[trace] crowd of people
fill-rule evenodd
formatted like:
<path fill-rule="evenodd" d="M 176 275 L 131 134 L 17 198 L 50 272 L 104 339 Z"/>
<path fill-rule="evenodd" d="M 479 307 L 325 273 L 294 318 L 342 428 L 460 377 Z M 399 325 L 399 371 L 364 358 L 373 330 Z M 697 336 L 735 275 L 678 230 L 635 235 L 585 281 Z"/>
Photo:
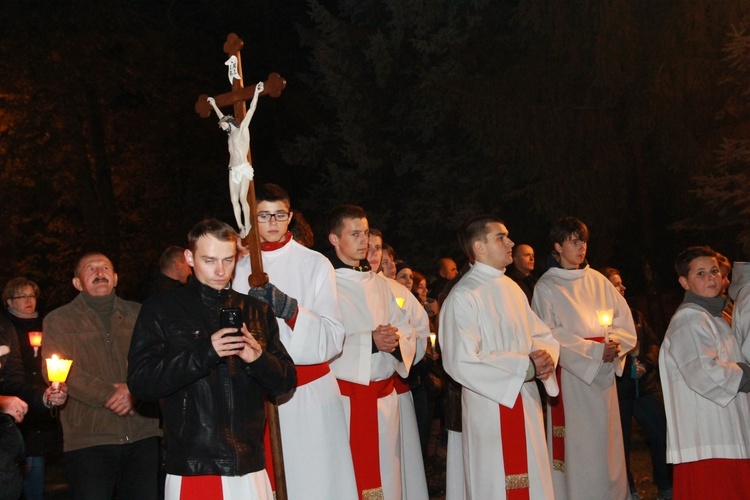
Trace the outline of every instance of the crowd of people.
<path fill-rule="evenodd" d="M 40 287 L 23 277 L 9 281 L 2 292 L 7 314 L 0 321 L 0 498 L 44 498 L 44 456 L 63 449 L 70 499 L 185 499 L 240 498 L 270 500 L 282 487 L 290 499 L 429 499 L 425 469 L 430 431 L 437 419 L 447 444 L 446 499 L 640 499 L 629 464 L 633 418 L 647 435 L 658 498 L 741 498 L 750 487 L 750 278 L 750 262 L 730 262 L 709 247 L 691 247 L 678 254 L 675 267 L 686 296 L 662 337 L 650 327 L 644 315 L 627 304 L 622 273 L 613 267 L 591 268 L 586 258 L 590 234 L 584 222 L 570 216 L 557 220 L 550 230 L 550 252 L 541 274 L 531 245 L 513 243 L 504 220 L 492 215 L 475 216 L 458 228 L 458 243 L 468 262 L 460 270 L 452 258 L 441 258 L 434 270 L 417 270 L 400 258 L 383 233 L 369 226 L 366 210 L 354 205 L 337 206 L 326 219 L 328 253 L 313 251 L 314 234 L 281 186 L 266 183 L 256 190 L 256 228 L 260 243 L 262 273 L 231 225 L 215 219 L 200 220 L 187 234 L 186 248 L 169 246 L 138 303 L 117 296 L 118 276 L 110 259 L 98 251 L 83 255 L 72 272 L 76 299 L 44 316 L 36 310 Z M 42 360 L 49 352 L 74 361 L 65 384 L 50 383 Z M 277 408 L 283 464 L 274 459 L 267 405 Z M 30 339 L 41 332 L 43 347 L 33 346 Z"/>

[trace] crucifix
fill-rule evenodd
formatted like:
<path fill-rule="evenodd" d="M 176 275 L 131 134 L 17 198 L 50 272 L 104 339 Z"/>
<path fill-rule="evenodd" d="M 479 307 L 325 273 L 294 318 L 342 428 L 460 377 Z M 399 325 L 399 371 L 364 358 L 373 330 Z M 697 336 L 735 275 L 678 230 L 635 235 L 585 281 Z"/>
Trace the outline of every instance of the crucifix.
<path fill-rule="evenodd" d="M 230 171 L 230 190 L 233 206 L 243 242 L 249 246 L 252 271 L 248 279 L 250 287 L 263 287 L 268 281 L 268 276 L 264 273 L 259 238 L 256 226 L 257 220 L 257 208 L 254 187 L 249 131 L 249 123 L 260 95 L 279 97 L 287 82 L 277 73 L 271 73 L 265 82 L 260 82 L 253 87 L 244 88 L 240 51 L 245 43 L 235 34 L 230 32 L 223 48 L 229 58 L 226 63 L 232 91 L 213 97 L 200 95 L 195 105 L 195 111 L 203 118 L 209 118 L 212 110 L 216 112 L 220 120 L 220 127 L 229 133 Z M 287 493 L 277 405 L 267 400 L 266 406 L 273 462 L 273 477 L 275 485 L 275 496 L 277 500 L 287 500 Z M 223 115 L 218 108 L 233 105 L 234 118 Z M 246 113 L 246 100 L 251 100 L 250 112 Z M 239 214 L 240 207 L 244 212 L 244 220 Z"/>

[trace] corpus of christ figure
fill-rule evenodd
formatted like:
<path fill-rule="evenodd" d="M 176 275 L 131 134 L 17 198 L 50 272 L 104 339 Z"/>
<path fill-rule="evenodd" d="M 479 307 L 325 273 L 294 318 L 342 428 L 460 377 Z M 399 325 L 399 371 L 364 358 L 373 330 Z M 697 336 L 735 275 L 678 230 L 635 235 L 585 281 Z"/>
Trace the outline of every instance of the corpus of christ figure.
<path fill-rule="evenodd" d="M 252 226 L 248 201 L 248 190 L 254 174 L 252 166 L 248 161 L 248 154 L 250 147 L 250 141 L 249 124 L 255 111 L 259 95 L 265 89 L 262 81 L 256 85 L 254 95 L 247 113 L 239 125 L 232 115 L 224 115 L 217 106 L 214 98 L 208 96 L 207 101 L 214 109 L 219 119 L 219 127 L 228 133 L 228 146 L 230 158 L 228 167 L 229 171 L 229 189 L 235 217 L 240 233 L 241 238 L 245 238 L 249 232 Z"/>

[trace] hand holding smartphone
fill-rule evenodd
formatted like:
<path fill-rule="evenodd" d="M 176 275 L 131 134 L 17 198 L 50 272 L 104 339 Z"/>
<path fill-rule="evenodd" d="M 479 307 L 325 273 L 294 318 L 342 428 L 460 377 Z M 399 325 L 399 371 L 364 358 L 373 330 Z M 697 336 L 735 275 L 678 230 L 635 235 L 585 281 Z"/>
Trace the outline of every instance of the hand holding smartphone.
<path fill-rule="evenodd" d="M 220 328 L 235 328 L 237 332 L 228 334 L 227 335 L 240 337 L 244 334 L 240 331 L 243 323 L 242 318 L 242 309 L 236 307 L 232 308 L 222 308 L 220 311 Z"/>

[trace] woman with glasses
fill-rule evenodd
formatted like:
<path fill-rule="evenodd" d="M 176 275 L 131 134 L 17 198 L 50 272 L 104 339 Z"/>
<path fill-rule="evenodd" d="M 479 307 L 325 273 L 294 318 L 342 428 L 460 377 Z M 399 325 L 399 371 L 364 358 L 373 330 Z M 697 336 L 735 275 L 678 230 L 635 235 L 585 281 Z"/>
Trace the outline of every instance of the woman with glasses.
<path fill-rule="evenodd" d="M 37 300 L 40 294 L 40 289 L 36 283 L 23 277 L 18 277 L 8 282 L 3 291 L 3 300 L 6 306 L 6 315 L 15 328 L 20 347 L 26 384 L 42 387 L 47 385 L 42 374 L 42 347 L 34 349 L 30 342 L 29 332 L 42 332 L 43 315 L 37 311 Z M 24 476 L 24 498 L 29 499 L 43 499 L 45 466 L 45 454 L 61 451 L 62 433 L 57 412 L 34 412 L 30 411 L 19 426 L 24 438 L 26 454 Z"/>

